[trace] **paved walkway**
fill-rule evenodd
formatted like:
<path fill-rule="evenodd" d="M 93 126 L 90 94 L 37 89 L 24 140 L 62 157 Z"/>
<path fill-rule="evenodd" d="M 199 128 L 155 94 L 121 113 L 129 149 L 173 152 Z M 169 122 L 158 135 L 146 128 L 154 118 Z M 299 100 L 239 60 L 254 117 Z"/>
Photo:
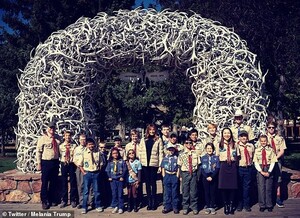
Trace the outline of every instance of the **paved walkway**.
<path fill-rule="evenodd" d="M 105 209 L 103 213 L 99 213 L 95 210 L 90 210 L 87 214 L 83 215 L 81 214 L 81 210 L 73 209 L 69 206 L 61 210 L 59 207 L 52 207 L 49 211 L 63 212 L 68 211 L 74 211 L 75 218 L 82 217 L 82 218 L 109 217 L 128 217 L 133 218 L 137 217 L 139 218 L 144 217 L 142 218 L 177 217 L 226 217 L 256 217 L 289 218 L 300 218 L 300 199 L 289 199 L 283 203 L 285 203 L 285 208 L 279 208 L 275 207 L 272 213 L 267 211 L 263 212 L 259 212 L 259 208 L 257 204 L 252 207 L 252 212 L 244 212 L 246 211 L 239 212 L 235 212 L 234 216 L 232 215 L 227 216 L 223 214 L 223 208 L 219 209 L 216 215 L 205 215 L 204 210 L 200 211 L 199 215 L 194 215 L 190 213 L 186 216 L 182 215 L 182 211 L 177 215 L 172 212 L 168 214 L 161 214 L 162 206 L 161 206 L 155 211 L 147 211 L 146 208 L 142 208 L 139 212 L 125 212 L 122 214 L 112 214 L 110 209 Z M 41 210 L 41 204 L 0 204 L 0 217 L 7 218 L 13 216 L 8 216 L 9 214 L 8 212 L 6 216 L 2 216 L 7 212 L 11 211 L 16 212 L 20 211 L 23 212 L 27 212 L 27 218 L 31 211 L 37 211 L 48 212 Z M 39 218 L 43 216 L 35 216 Z M 67 216 L 62 216 L 64 218 Z"/>

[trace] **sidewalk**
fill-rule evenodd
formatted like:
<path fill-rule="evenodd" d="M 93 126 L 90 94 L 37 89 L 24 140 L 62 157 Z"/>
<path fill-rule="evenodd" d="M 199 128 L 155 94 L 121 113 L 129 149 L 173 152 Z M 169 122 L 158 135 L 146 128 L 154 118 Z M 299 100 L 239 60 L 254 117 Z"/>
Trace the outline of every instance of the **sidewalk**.
<path fill-rule="evenodd" d="M 12 211 L 16 212 L 21 211 L 21 212 L 40 211 L 44 212 L 51 211 L 63 212 L 68 211 L 74 211 L 74 217 L 79 218 L 87 218 L 106 217 L 110 217 L 139 218 L 157 218 L 164 217 L 162 218 L 173 217 L 217 217 L 215 218 L 224 217 L 233 217 L 233 215 L 226 216 L 223 212 L 223 208 L 219 209 L 216 215 L 205 215 L 203 210 L 200 211 L 199 215 L 194 215 L 190 212 L 187 216 L 182 215 L 182 211 L 177 215 L 172 212 L 166 214 L 162 214 L 162 205 L 155 211 L 147 211 L 145 207 L 138 212 L 126 212 L 126 211 L 122 214 L 112 214 L 110 209 L 106 209 L 100 213 L 95 210 L 91 210 L 86 214 L 82 215 L 80 210 L 71 208 L 71 206 L 61 209 L 57 206 L 58 207 L 53 207 L 49 210 L 42 210 L 40 204 L 0 204 L 0 217 L 7 218 L 13 216 L 3 216 L 3 212 L 7 212 Z M 246 211 L 239 212 L 235 212 L 234 217 L 257 217 L 288 218 L 300 218 L 300 199 L 289 199 L 284 202 L 286 208 L 279 208 L 278 209 L 276 205 L 272 213 L 267 211 L 263 212 L 259 212 L 259 208 L 257 204 L 252 207 L 252 212 L 244 212 Z M 67 216 L 61 216 L 61 218 L 65 218 Z M 42 216 L 37 216 L 35 217 L 39 218 Z"/>

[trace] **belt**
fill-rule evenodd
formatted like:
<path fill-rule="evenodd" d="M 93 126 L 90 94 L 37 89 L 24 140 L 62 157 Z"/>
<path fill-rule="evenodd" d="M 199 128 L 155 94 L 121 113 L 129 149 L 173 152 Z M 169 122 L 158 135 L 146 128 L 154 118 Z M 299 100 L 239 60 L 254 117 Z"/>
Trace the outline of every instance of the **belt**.
<path fill-rule="evenodd" d="M 176 174 L 177 172 L 178 171 L 173 172 L 165 170 L 165 173 L 172 175 Z"/>
<path fill-rule="evenodd" d="M 251 165 L 247 166 L 240 166 L 238 167 L 245 168 L 249 168 L 253 166 Z"/>

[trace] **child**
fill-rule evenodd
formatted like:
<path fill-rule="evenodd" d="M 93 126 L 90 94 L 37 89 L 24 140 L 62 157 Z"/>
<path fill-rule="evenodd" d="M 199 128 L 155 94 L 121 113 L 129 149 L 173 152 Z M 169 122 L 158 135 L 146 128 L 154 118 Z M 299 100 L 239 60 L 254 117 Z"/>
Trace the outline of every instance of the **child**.
<path fill-rule="evenodd" d="M 120 136 L 116 136 L 115 138 L 114 136 L 114 147 L 112 148 L 117 148 L 119 151 L 120 155 L 122 158 L 123 160 L 125 156 L 125 149 L 121 147 L 123 146 L 121 144 L 122 140 Z M 111 156 L 111 151 L 110 149 L 108 156 Z"/>
<path fill-rule="evenodd" d="M 117 147 L 113 147 L 110 154 L 107 165 L 106 170 L 108 176 L 108 180 L 111 182 L 112 200 L 111 206 L 114 208 L 112 212 L 113 213 L 117 213 L 121 214 L 123 213 L 124 205 L 123 192 L 124 180 L 127 172 L 127 168 L 125 162 L 121 156 L 120 153 L 119 149 Z"/>
<path fill-rule="evenodd" d="M 205 194 L 205 199 L 207 208 L 205 212 L 205 214 L 210 214 L 215 215 L 216 213 L 215 209 L 216 203 L 215 198 L 216 200 L 217 186 L 217 177 L 219 170 L 220 166 L 219 157 L 215 155 L 214 154 L 215 149 L 214 144 L 209 142 L 205 146 L 206 154 L 204 154 L 201 158 L 201 164 L 202 180 L 204 188 Z"/>
<path fill-rule="evenodd" d="M 277 199 L 276 198 L 276 203 L 279 208 L 283 208 L 285 206 L 284 205 L 281 198 L 281 193 L 280 189 L 282 178 L 281 179 L 282 171 L 282 167 L 284 154 L 284 150 L 287 149 L 286 144 L 286 143 L 283 137 L 279 135 L 276 129 L 277 129 L 277 123 L 273 121 L 269 121 L 267 124 L 267 133 L 268 141 L 275 153 L 277 158 L 277 163 L 275 164 L 274 171 L 274 183 L 276 195 Z"/>
<path fill-rule="evenodd" d="M 241 130 L 239 134 L 239 141 L 237 142 L 239 150 L 240 155 L 239 164 L 238 174 L 239 182 L 239 201 L 237 209 L 237 211 L 242 211 L 243 207 L 247 212 L 251 212 L 250 204 L 250 190 L 252 178 L 253 160 L 254 149 L 254 145 L 248 142 L 248 135 L 247 131 L 243 130 Z"/>
<path fill-rule="evenodd" d="M 273 174 L 272 172 L 274 167 L 277 160 L 276 156 L 272 148 L 266 145 L 268 144 L 268 139 L 266 135 L 262 135 L 259 137 L 259 141 L 261 146 L 256 149 L 254 155 L 253 162 L 255 163 L 255 167 L 257 170 L 258 195 L 258 201 L 260 209 L 261 213 L 262 212 L 266 209 L 271 213 L 273 209 L 272 198 Z"/>
<path fill-rule="evenodd" d="M 163 159 L 161 163 L 162 175 L 163 176 L 164 194 L 165 201 L 164 202 L 164 208 L 162 211 L 163 215 L 164 214 L 168 213 L 173 210 L 175 214 L 178 214 L 179 212 L 178 208 L 179 200 L 178 188 L 179 184 L 179 169 L 177 164 L 177 160 L 178 160 L 176 153 L 175 155 L 176 150 L 176 146 L 171 143 L 169 143 L 167 147 L 167 154 Z"/>
<path fill-rule="evenodd" d="M 128 206 L 127 211 L 131 213 L 132 207 L 132 202 L 133 204 L 134 212 L 138 212 L 137 204 L 138 190 L 139 185 L 140 187 L 141 178 L 141 174 L 142 166 L 140 162 L 136 157 L 136 153 L 133 149 L 129 149 L 127 155 L 127 160 L 126 162 L 129 174 L 128 177 L 127 192 L 128 190 Z"/>
<path fill-rule="evenodd" d="M 198 175 L 197 177 L 198 166 L 200 163 L 199 154 L 198 156 L 198 151 L 195 150 L 191 140 L 187 139 L 184 144 L 185 146 L 185 150 L 180 153 L 178 159 L 178 164 L 180 168 L 181 175 L 182 181 L 182 197 L 183 215 L 187 215 L 190 207 L 193 211 L 193 214 L 196 215 L 199 213 L 198 208 L 198 196 L 197 183 Z"/>
<path fill-rule="evenodd" d="M 72 208 L 75 208 L 77 205 L 77 199 L 76 199 L 78 195 L 77 191 L 76 174 L 76 168 L 77 168 L 73 161 L 74 150 L 76 146 L 75 144 L 71 144 L 71 132 L 69 131 L 65 131 L 64 134 L 64 142 L 59 146 L 60 160 L 62 179 L 62 190 L 61 203 L 60 208 L 63 208 L 67 206 L 68 198 L 68 175 L 70 178 L 70 200 Z"/>
<path fill-rule="evenodd" d="M 83 175 L 84 185 L 83 195 L 82 214 L 86 214 L 87 213 L 88 205 L 88 200 L 91 184 L 93 184 L 94 199 L 94 203 L 98 212 L 103 212 L 103 208 L 101 206 L 100 208 L 101 199 L 100 201 L 99 183 L 99 179 L 100 171 L 102 167 L 103 163 L 99 150 L 95 148 L 95 143 L 93 139 L 87 137 L 86 142 L 86 148 L 84 148 L 83 152 L 81 157 L 76 164 L 80 169 Z"/>

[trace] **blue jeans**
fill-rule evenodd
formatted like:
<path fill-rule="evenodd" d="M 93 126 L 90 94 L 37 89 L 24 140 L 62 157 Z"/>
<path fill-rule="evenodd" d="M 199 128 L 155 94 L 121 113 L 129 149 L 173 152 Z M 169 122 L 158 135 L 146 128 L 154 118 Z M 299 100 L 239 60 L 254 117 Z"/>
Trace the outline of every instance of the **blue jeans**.
<path fill-rule="evenodd" d="M 111 206 L 114 207 L 118 207 L 119 209 L 123 209 L 124 207 L 123 190 L 123 185 L 124 181 L 121 181 L 113 179 L 111 182 L 112 200 Z"/>
<path fill-rule="evenodd" d="M 239 185 L 239 207 L 243 208 L 244 207 L 250 207 L 250 189 L 252 178 L 252 173 L 253 167 L 251 166 L 249 167 L 239 167 L 238 171 Z"/>
<path fill-rule="evenodd" d="M 178 190 L 179 180 L 176 174 L 167 174 L 167 172 L 164 178 L 163 177 L 164 191 L 164 195 L 165 199 L 164 200 L 165 204 L 164 205 L 166 210 L 173 209 L 178 209 L 179 203 L 179 199 Z"/>
<path fill-rule="evenodd" d="M 99 185 L 99 178 L 100 171 L 96 172 L 87 172 L 83 177 L 84 184 L 83 197 L 83 203 L 82 208 L 87 209 L 88 207 L 88 202 L 89 192 L 91 184 L 93 184 L 94 198 L 94 203 L 96 208 L 100 207 L 101 202 L 100 198 Z"/>

